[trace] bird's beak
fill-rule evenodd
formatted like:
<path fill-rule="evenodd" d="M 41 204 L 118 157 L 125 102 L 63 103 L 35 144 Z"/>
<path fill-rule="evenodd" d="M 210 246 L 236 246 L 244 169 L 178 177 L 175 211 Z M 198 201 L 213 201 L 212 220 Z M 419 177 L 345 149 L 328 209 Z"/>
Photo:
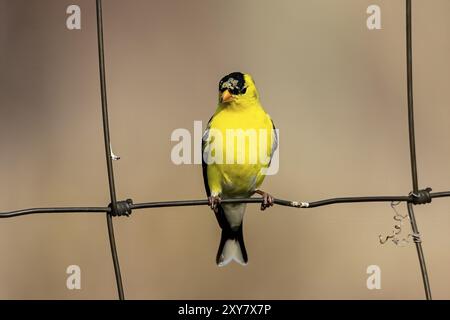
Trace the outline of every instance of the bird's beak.
<path fill-rule="evenodd" d="M 233 95 L 228 91 L 230 90 L 225 90 L 222 94 L 220 99 L 221 101 L 221 103 L 225 103 L 230 101 L 233 100 Z"/>

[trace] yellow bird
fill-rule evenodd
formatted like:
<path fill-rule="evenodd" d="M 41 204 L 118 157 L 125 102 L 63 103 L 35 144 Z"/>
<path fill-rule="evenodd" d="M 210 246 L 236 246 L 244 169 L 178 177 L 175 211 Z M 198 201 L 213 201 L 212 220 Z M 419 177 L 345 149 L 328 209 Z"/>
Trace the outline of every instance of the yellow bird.
<path fill-rule="evenodd" d="M 215 113 L 210 120 L 203 136 L 202 150 L 203 156 L 202 168 L 205 187 L 209 203 L 215 214 L 222 231 L 216 262 L 218 266 L 224 266 L 233 260 L 243 265 L 247 265 L 248 259 L 243 237 L 242 225 L 246 204 L 221 204 L 221 199 L 247 198 L 256 193 L 262 195 L 261 211 L 273 205 L 273 197 L 267 193 L 258 189 L 264 180 L 266 173 L 278 144 L 278 139 L 273 122 L 261 105 L 255 83 L 250 75 L 239 72 L 234 72 L 221 79 L 219 86 L 219 103 Z"/>

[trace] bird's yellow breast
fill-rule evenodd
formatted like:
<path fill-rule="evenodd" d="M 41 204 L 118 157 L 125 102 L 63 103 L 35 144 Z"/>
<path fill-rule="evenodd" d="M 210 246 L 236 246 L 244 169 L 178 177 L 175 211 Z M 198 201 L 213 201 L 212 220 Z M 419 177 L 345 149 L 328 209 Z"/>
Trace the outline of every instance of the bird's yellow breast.
<path fill-rule="evenodd" d="M 247 106 L 231 105 L 217 111 L 210 124 L 210 131 L 214 131 L 215 135 L 219 134 L 221 139 L 214 138 L 215 148 L 215 153 L 222 153 L 222 162 L 212 164 L 208 166 L 208 180 L 211 190 L 219 192 L 226 197 L 247 197 L 261 184 L 264 178 L 263 169 L 268 167 L 272 150 L 273 139 L 272 135 L 273 125 L 269 116 L 257 102 Z"/>

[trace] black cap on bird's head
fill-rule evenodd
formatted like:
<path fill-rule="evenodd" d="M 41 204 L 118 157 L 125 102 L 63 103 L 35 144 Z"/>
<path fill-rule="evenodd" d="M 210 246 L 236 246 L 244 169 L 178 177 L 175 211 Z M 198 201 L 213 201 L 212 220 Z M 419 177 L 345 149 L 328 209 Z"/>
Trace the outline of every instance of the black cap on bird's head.
<path fill-rule="evenodd" d="M 249 88 L 254 88 L 255 95 L 256 97 L 256 87 L 255 89 L 253 81 L 249 75 L 238 72 L 233 72 L 222 78 L 219 83 L 219 93 L 220 93 L 219 97 L 220 103 L 225 103 L 230 102 L 234 100 L 238 97 L 244 96 L 247 92 Z"/>

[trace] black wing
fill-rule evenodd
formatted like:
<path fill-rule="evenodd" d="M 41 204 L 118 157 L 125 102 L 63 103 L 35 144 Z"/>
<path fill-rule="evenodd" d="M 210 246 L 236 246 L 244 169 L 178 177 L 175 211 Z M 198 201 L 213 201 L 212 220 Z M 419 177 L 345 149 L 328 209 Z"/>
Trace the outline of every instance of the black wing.
<path fill-rule="evenodd" d="M 213 118 L 212 116 L 208 123 L 207 127 L 202 137 L 202 170 L 204 183 L 204 187 L 208 198 L 211 194 L 211 193 L 208 182 L 207 169 L 207 163 L 205 162 L 203 154 L 205 149 L 206 143 L 208 136 L 208 132 L 210 125 L 211 121 Z M 230 227 L 226 219 L 225 214 L 225 213 L 222 206 L 218 204 L 217 210 L 214 210 L 215 215 L 219 225 L 222 229 L 226 229 Z"/>
<path fill-rule="evenodd" d="M 211 195 L 211 194 L 208 182 L 207 171 L 207 164 L 204 159 L 204 155 L 203 154 L 205 149 L 208 133 L 211 121 L 213 118 L 212 116 L 208 122 L 207 127 L 203 135 L 202 136 L 202 169 L 204 184 L 205 190 L 208 197 Z"/>
<path fill-rule="evenodd" d="M 273 156 L 275 152 L 278 147 L 278 135 L 276 129 L 276 128 L 272 119 L 271 119 L 273 131 L 274 133 L 274 139 L 272 143 L 272 148 L 270 158 L 269 164 L 268 165 L 270 166 Z"/>

